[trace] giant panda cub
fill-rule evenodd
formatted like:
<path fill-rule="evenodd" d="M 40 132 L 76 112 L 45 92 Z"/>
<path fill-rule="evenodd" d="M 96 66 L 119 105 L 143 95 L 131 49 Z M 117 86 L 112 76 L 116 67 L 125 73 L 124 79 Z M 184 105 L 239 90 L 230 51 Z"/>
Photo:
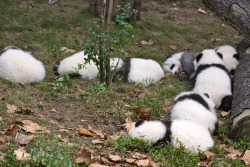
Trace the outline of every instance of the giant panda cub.
<path fill-rule="evenodd" d="M 14 46 L 10 46 L 3 49 L 0 54 L 0 78 L 7 80 L 13 83 L 26 83 L 37 82 L 41 81 L 45 78 L 46 72 L 43 63 L 35 59 L 30 53 L 23 50 Z"/>
<path fill-rule="evenodd" d="M 152 121 L 148 121 L 144 120 L 145 121 L 139 121 L 130 129 L 129 134 L 132 138 L 136 138 L 141 139 L 145 141 L 147 141 L 152 144 L 157 144 L 161 142 L 166 142 L 173 143 L 174 147 L 178 148 L 180 147 L 180 143 L 188 150 L 194 153 L 198 153 L 198 150 L 205 151 L 209 148 L 213 146 L 214 142 L 208 130 L 206 129 L 201 125 L 195 122 L 187 120 L 160 121 L 156 120 Z"/>
<path fill-rule="evenodd" d="M 184 77 L 189 78 L 194 72 L 194 67 L 193 62 L 197 54 L 198 53 L 192 52 L 179 52 L 181 53 L 177 53 L 167 58 L 163 65 L 164 70 L 176 75 L 177 75 L 182 78 Z"/>
<path fill-rule="evenodd" d="M 113 81 L 115 81 L 119 78 L 117 77 L 122 77 L 124 81 L 127 81 L 133 83 L 142 84 L 146 86 L 156 83 L 161 80 L 164 76 L 164 72 L 160 65 L 155 61 L 150 59 L 132 58 L 128 58 L 123 61 L 122 69 L 121 67 L 115 74 L 113 78 Z"/>
<path fill-rule="evenodd" d="M 218 121 L 215 110 L 215 105 L 213 101 L 209 98 L 207 94 L 200 94 L 193 92 L 184 92 L 180 94 L 174 99 L 174 103 L 173 108 L 172 107 L 170 118 L 171 116 L 171 120 L 191 120 L 198 123 L 204 127 L 204 128 L 209 130 L 210 132 L 214 132 L 215 128 L 217 125 L 217 121 Z"/>
<path fill-rule="evenodd" d="M 90 61 L 90 63 L 86 63 L 85 65 L 85 60 L 87 57 L 88 56 L 84 54 L 84 51 L 80 51 L 80 52 L 74 54 L 68 57 L 67 57 L 58 63 L 55 64 L 53 70 L 54 70 L 56 75 L 68 74 L 72 77 L 80 77 L 87 80 L 91 80 L 95 78 L 97 75 L 99 71 L 98 68 L 93 61 Z M 111 68 L 112 70 L 121 68 L 123 64 L 123 60 L 119 58 L 111 58 L 110 61 Z M 78 72 L 77 74 L 76 70 L 78 69 L 78 64 L 83 64 L 83 66 Z M 73 73 L 74 74 L 70 74 L 71 70 Z"/>
<path fill-rule="evenodd" d="M 196 70 L 196 72 L 194 78 L 194 86 L 193 91 L 202 94 L 207 93 L 211 99 L 212 99 L 215 104 L 215 108 L 217 109 L 221 109 L 227 111 L 231 109 L 232 97 L 231 81 L 231 77 L 228 71 L 224 66 L 223 57 L 220 53 L 216 53 L 215 50 L 211 49 L 206 49 L 201 52 L 201 53 L 197 55 L 196 59 L 194 61 L 194 66 Z"/>
<path fill-rule="evenodd" d="M 229 45 L 222 45 L 224 46 L 220 46 L 216 48 L 215 47 L 215 51 L 222 54 L 223 55 L 223 59 L 225 64 L 225 66 L 231 75 L 233 76 L 236 68 L 239 63 L 239 61 L 240 57 L 235 48 Z"/>

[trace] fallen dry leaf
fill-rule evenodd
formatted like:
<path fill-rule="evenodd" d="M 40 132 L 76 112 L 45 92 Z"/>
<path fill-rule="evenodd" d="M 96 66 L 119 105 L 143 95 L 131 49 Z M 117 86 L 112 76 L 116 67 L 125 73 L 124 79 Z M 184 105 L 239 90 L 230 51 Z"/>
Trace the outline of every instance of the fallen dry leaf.
<path fill-rule="evenodd" d="M 111 135 L 113 136 L 109 136 L 108 138 L 115 141 L 119 139 L 121 137 L 118 135 Z"/>
<path fill-rule="evenodd" d="M 96 140 L 92 140 L 92 144 L 103 144 L 105 142 L 103 140 L 97 139 Z"/>
<path fill-rule="evenodd" d="M 165 77 L 169 77 L 174 75 L 171 73 L 167 73 L 166 72 Z"/>
<path fill-rule="evenodd" d="M 220 120 L 218 122 L 219 126 L 220 125 L 224 124 L 224 122 Z"/>
<path fill-rule="evenodd" d="M 122 101 L 121 100 L 121 104 L 125 107 L 131 107 L 129 104 L 125 103 Z"/>
<path fill-rule="evenodd" d="M 145 41 L 145 40 L 139 42 L 138 44 L 139 46 L 152 45 L 154 44 L 154 42 L 151 38 L 149 41 Z"/>
<path fill-rule="evenodd" d="M 92 132 L 101 137 L 104 138 L 104 134 L 103 134 L 102 130 L 97 130 L 93 129 L 91 125 L 88 125 L 88 129 Z"/>
<path fill-rule="evenodd" d="M 230 111 L 228 112 L 223 111 L 219 113 L 221 114 L 220 115 L 223 117 L 228 116 L 226 115 L 230 114 Z"/>
<path fill-rule="evenodd" d="M 178 49 L 177 48 L 177 46 L 175 45 L 169 45 L 170 48 L 174 50 Z"/>
<path fill-rule="evenodd" d="M 224 147 L 224 150 L 226 150 L 232 154 L 236 154 L 237 156 L 241 156 L 242 154 L 243 153 L 238 150 L 237 150 L 233 148 L 235 147 L 231 146 L 227 148 Z"/>
<path fill-rule="evenodd" d="M 149 162 L 152 167 L 160 167 L 160 164 L 159 163 L 155 163 L 151 158 L 149 158 Z"/>
<path fill-rule="evenodd" d="M 148 114 L 148 111 L 152 110 L 149 108 L 144 108 L 136 107 L 138 108 L 133 108 L 133 112 L 134 111 L 139 114 L 140 114 L 143 119 L 146 120 L 150 120 L 150 118 Z"/>
<path fill-rule="evenodd" d="M 173 8 L 170 8 L 171 11 L 178 11 L 180 9 L 176 7 Z"/>
<path fill-rule="evenodd" d="M 109 158 L 113 161 L 119 161 L 123 160 L 121 157 L 117 155 L 113 155 L 109 154 Z"/>
<path fill-rule="evenodd" d="M 0 137 L 0 144 L 5 144 L 6 143 L 6 139 L 4 137 Z"/>
<path fill-rule="evenodd" d="M 36 123 L 31 122 L 33 121 L 27 120 L 23 120 L 19 121 L 16 122 L 20 122 L 24 124 L 23 125 L 21 128 L 27 132 L 34 133 L 37 131 L 42 130 L 42 128 Z"/>
<path fill-rule="evenodd" d="M 125 161 L 129 163 L 132 163 L 136 161 L 136 159 L 129 158 L 125 158 Z"/>
<path fill-rule="evenodd" d="M 130 154 L 130 158 L 139 159 L 137 160 L 145 159 L 148 157 L 144 155 L 137 152 L 133 152 Z"/>
<path fill-rule="evenodd" d="M 18 126 L 16 125 L 12 125 L 10 129 L 7 129 L 5 133 L 4 134 L 12 138 L 15 138 L 16 135 L 18 130 Z"/>
<path fill-rule="evenodd" d="M 89 163 L 90 161 L 91 163 L 91 156 L 92 158 L 91 152 L 84 148 L 82 148 L 80 152 L 78 154 L 78 158 L 76 159 L 76 163 L 80 165 L 84 165 Z"/>
<path fill-rule="evenodd" d="M 148 166 L 149 162 L 149 159 L 144 159 L 142 160 L 138 160 L 134 163 L 138 164 L 136 165 L 140 167 L 142 166 L 144 167 Z"/>
<path fill-rule="evenodd" d="M 122 127 L 123 125 L 128 133 L 129 131 L 136 123 L 137 122 L 135 122 L 128 122 L 122 125 Z"/>
<path fill-rule="evenodd" d="M 27 153 L 26 149 L 24 148 L 20 148 L 14 151 L 15 156 L 16 154 L 16 159 L 20 161 L 25 161 L 30 160 L 30 158 L 31 154 Z"/>
<path fill-rule="evenodd" d="M 102 162 L 107 165 L 112 166 L 116 164 L 115 162 L 112 162 L 107 159 L 103 157 L 101 157 Z"/>
<path fill-rule="evenodd" d="M 79 128 L 78 129 L 80 134 L 86 136 L 94 136 L 95 134 L 89 131 L 80 125 L 79 124 Z"/>
<path fill-rule="evenodd" d="M 76 51 L 77 50 L 70 49 L 66 47 L 62 47 L 61 50 L 61 51 L 65 51 L 65 53 L 69 53 L 67 52 L 71 53 L 75 53 Z"/>
<path fill-rule="evenodd" d="M 210 152 L 211 151 L 206 151 L 205 154 L 207 158 L 207 162 L 213 155 L 214 157 L 214 153 Z"/>
<path fill-rule="evenodd" d="M 35 137 L 34 135 L 28 135 L 30 136 L 18 133 L 17 134 L 15 138 L 15 140 L 18 144 L 23 145 L 25 145 L 32 141 Z"/>
<path fill-rule="evenodd" d="M 6 105 L 7 109 L 7 113 L 14 113 L 17 109 L 18 108 L 14 105 L 12 104 L 8 104 L 8 102 Z"/>
<path fill-rule="evenodd" d="M 205 14 L 206 14 L 208 13 L 204 10 L 200 8 L 199 7 L 198 12 Z"/>
<path fill-rule="evenodd" d="M 5 160 L 4 156 L 0 156 L 0 161 L 5 161 Z"/>
<path fill-rule="evenodd" d="M 196 166 L 207 167 L 208 167 L 207 161 L 200 161 L 202 162 L 198 162 L 196 165 Z"/>
<path fill-rule="evenodd" d="M 98 164 L 90 164 L 90 166 L 88 167 L 109 167 L 109 166 Z"/>
<path fill-rule="evenodd" d="M 250 165 L 250 150 L 246 150 L 246 151 L 242 159 L 240 160 L 244 160 L 244 161 L 246 165 Z"/>

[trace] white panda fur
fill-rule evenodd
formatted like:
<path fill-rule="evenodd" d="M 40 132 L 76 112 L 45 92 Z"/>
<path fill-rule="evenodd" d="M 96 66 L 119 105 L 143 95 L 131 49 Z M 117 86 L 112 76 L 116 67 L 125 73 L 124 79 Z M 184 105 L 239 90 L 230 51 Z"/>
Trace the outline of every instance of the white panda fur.
<path fill-rule="evenodd" d="M 184 147 L 188 150 L 193 152 L 194 154 L 198 153 L 198 150 L 205 151 L 209 148 L 213 146 L 214 142 L 209 132 L 209 131 L 199 124 L 195 122 L 187 120 L 160 121 L 155 120 L 153 121 L 139 121 L 130 129 L 129 134 L 132 138 L 138 138 L 153 144 L 157 144 L 159 142 L 169 142 L 173 143 L 174 147 L 179 148 L 180 146 L 180 141 Z"/>
<path fill-rule="evenodd" d="M 112 70 L 117 69 L 123 68 L 121 67 L 125 64 L 124 63 L 123 59 L 119 58 L 110 58 L 110 65 Z"/>
<path fill-rule="evenodd" d="M 7 80 L 13 83 L 19 83 L 21 82 L 26 83 L 37 82 L 41 81 L 45 78 L 46 72 L 43 63 L 35 59 L 30 53 L 13 46 L 9 46 L 2 50 L 0 54 L 0 78 Z"/>
<path fill-rule="evenodd" d="M 71 70 L 73 73 L 76 71 L 75 68 L 78 69 L 78 64 L 84 64 L 83 69 L 80 69 L 78 73 L 83 79 L 90 80 L 94 79 L 97 75 L 99 71 L 98 70 L 97 66 L 95 65 L 93 61 L 89 61 L 91 62 L 86 64 L 83 63 L 85 63 L 85 58 L 87 58 L 87 55 L 84 54 L 84 51 L 80 51 L 80 52 L 74 54 L 60 61 L 60 63 L 55 65 L 54 68 L 54 69 L 59 75 L 66 74 L 70 73 Z"/>
<path fill-rule="evenodd" d="M 224 46 L 220 46 L 216 48 L 215 47 L 215 51 L 221 53 L 223 56 L 223 60 L 225 64 L 225 66 L 230 73 L 232 75 L 233 75 L 236 68 L 239 63 L 239 55 L 234 47 L 229 45 L 222 45 Z"/>
<path fill-rule="evenodd" d="M 164 72 L 165 71 L 167 71 L 173 74 L 176 74 L 182 71 L 181 64 L 181 60 L 180 62 L 181 57 L 184 52 L 180 52 L 178 53 L 177 53 L 173 55 L 168 57 L 165 61 L 163 65 Z"/>
<path fill-rule="evenodd" d="M 131 57 L 130 63 L 130 67 L 128 75 L 128 82 L 139 83 L 141 83 L 145 85 L 146 86 L 156 83 L 161 80 L 164 76 L 164 72 L 160 65 L 155 61 L 150 59 L 132 58 Z"/>
<path fill-rule="evenodd" d="M 210 132 L 214 132 L 217 121 L 218 121 L 215 110 L 215 105 L 213 101 L 205 95 L 196 93 L 194 92 L 183 92 L 178 95 L 174 100 L 174 105 L 171 111 L 171 120 L 191 120 L 198 123 L 204 127 L 204 128 L 209 130 Z"/>
<path fill-rule="evenodd" d="M 215 104 L 215 108 L 218 109 L 229 110 L 231 107 L 232 93 L 231 89 L 232 85 L 231 81 L 231 77 L 229 73 L 225 67 L 222 59 L 222 55 L 220 53 L 216 53 L 215 50 L 211 49 L 206 49 L 199 54 L 194 61 L 194 66 L 196 70 L 196 73 L 194 77 L 194 86 L 193 91 L 202 94 L 207 93 L 211 99 L 212 99 Z"/>

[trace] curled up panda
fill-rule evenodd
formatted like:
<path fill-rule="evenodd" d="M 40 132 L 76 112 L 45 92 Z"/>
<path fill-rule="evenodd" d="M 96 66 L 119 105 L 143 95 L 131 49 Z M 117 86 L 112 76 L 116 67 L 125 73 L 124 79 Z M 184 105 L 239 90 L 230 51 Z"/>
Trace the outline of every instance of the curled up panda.
<path fill-rule="evenodd" d="M 13 83 L 29 83 L 42 81 L 45 77 L 46 73 L 43 63 L 34 58 L 30 53 L 14 46 L 10 46 L 3 49 L 0 54 L 0 78 L 7 80 Z"/>
<path fill-rule="evenodd" d="M 99 70 L 95 63 L 92 60 L 88 63 L 84 63 L 86 62 L 85 59 L 89 57 L 88 56 L 84 54 L 84 51 L 80 51 L 80 52 L 74 54 L 70 56 L 65 58 L 59 62 L 55 64 L 53 69 L 56 75 L 58 75 L 69 74 L 71 78 L 76 77 L 80 77 L 87 80 L 92 80 L 98 76 Z M 114 68 L 120 69 L 123 64 L 123 60 L 119 58 L 111 58 L 110 61 L 111 69 L 114 70 Z M 83 65 L 81 69 L 77 68 L 79 67 L 79 64 Z M 72 74 L 71 72 L 72 70 Z"/>
<path fill-rule="evenodd" d="M 170 115 L 171 120 L 190 120 L 198 123 L 208 130 L 212 133 L 216 130 L 215 135 L 217 132 L 218 124 L 218 120 L 216 115 L 215 106 L 214 102 L 209 98 L 207 94 L 201 94 L 193 92 L 189 91 L 191 92 L 183 92 L 176 96 L 174 100 L 174 104 Z"/>
<path fill-rule="evenodd" d="M 193 62 L 195 58 L 198 53 L 192 52 L 181 52 L 177 53 L 168 57 L 167 58 L 164 63 L 163 66 L 163 68 L 164 70 L 169 72 L 180 77 L 181 78 L 185 78 L 189 79 L 189 78 L 194 72 L 194 67 Z"/>
<path fill-rule="evenodd" d="M 232 86 L 231 77 L 229 73 L 224 64 L 223 58 L 222 54 L 216 52 L 215 50 L 211 49 L 206 49 L 201 52 L 201 53 L 197 55 L 194 61 L 194 66 L 196 70 L 195 74 L 193 79 L 194 85 L 193 91 L 202 94 L 207 93 L 211 99 L 212 99 L 215 104 L 215 108 L 217 109 L 221 109 L 227 111 L 231 109 L 232 99 Z"/>
<path fill-rule="evenodd" d="M 156 83 L 161 80 L 164 76 L 164 72 L 160 65 L 160 64 L 155 61 L 150 59 L 132 58 L 125 58 L 127 59 L 123 60 L 123 64 L 121 68 L 114 74 L 113 81 L 117 81 L 119 78 L 119 77 L 123 79 L 125 82 L 129 82 L 133 83 L 142 84 L 146 86 Z"/>
<path fill-rule="evenodd" d="M 162 142 L 165 143 L 172 143 L 174 147 L 178 148 L 182 145 L 188 150 L 195 154 L 196 154 L 200 151 L 205 151 L 210 147 L 214 146 L 214 142 L 208 130 L 206 129 L 201 125 L 195 122 L 187 120 L 160 121 L 156 120 L 152 121 L 141 120 L 143 121 L 139 121 L 130 129 L 129 134 L 132 138 L 137 138 L 148 142 L 152 144 L 157 144 Z"/>

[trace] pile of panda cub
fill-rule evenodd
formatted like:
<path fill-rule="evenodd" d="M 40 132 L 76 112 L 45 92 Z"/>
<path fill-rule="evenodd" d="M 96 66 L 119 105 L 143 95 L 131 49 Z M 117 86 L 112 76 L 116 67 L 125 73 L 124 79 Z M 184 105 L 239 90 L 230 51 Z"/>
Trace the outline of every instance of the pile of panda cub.
<path fill-rule="evenodd" d="M 164 77 L 164 70 L 172 73 L 182 78 L 186 78 L 193 83 L 193 90 L 188 92 L 181 92 L 174 100 L 174 105 L 171 111 L 171 120 L 167 121 L 139 121 L 131 128 L 129 133 L 132 137 L 142 139 L 154 144 L 161 142 L 172 142 L 175 147 L 180 147 L 180 142 L 186 149 L 198 154 L 198 150 L 205 151 L 214 144 L 211 134 L 216 132 L 217 123 L 216 110 L 221 109 L 227 111 L 231 109 L 232 97 L 232 81 L 235 70 L 239 62 L 239 56 L 234 48 L 228 45 L 224 45 L 213 49 L 204 49 L 201 53 L 191 52 L 183 52 L 177 53 L 167 58 L 163 65 L 163 69 L 156 61 L 150 59 L 132 58 L 120 59 L 122 58 L 113 58 L 110 60 L 111 70 L 115 70 L 114 80 L 122 79 L 127 82 L 140 83 L 146 86 L 156 83 Z M 29 83 L 42 81 L 45 77 L 46 72 L 43 63 L 35 59 L 30 53 L 13 46 L 10 46 L 3 49 L 0 53 L 0 78 L 7 80 L 14 83 Z M 88 56 L 81 51 L 62 60 L 54 65 L 54 70 L 56 75 L 69 74 L 82 64 L 85 66 L 72 75 L 77 76 L 87 80 L 93 80 L 98 74 L 98 68 L 93 61 L 85 62 L 85 60 Z"/>
<path fill-rule="evenodd" d="M 184 77 L 193 83 L 193 90 L 188 92 L 181 92 L 174 100 L 174 104 L 170 116 L 170 120 L 164 121 L 157 120 L 151 121 L 139 121 L 130 129 L 129 134 L 134 138 L 138 138 L 149 142 L 153 144 L 163 143 L 172 143 L 177 148 L 183 145 L 188 150 L 195 154 L 196 154 L 200 151 L 204 151 L 213 146 L 214 142 L 211 135 L 216 134 L 218 129 L 218 120 L 216 115 L 216 111 L 221 109 L 227 111 L 231 109 L 232 97 L 232 81 L 234 72 L 239 62 L 239 56 L 234 48 L 228 45 L 224 45 L 214 49 L 205 49 L 200 53 L 190 52 L 186 52 L 177 53 L 167 59 L 163 65 L 164 70 L 172 73 L 180 77 Z"/>

